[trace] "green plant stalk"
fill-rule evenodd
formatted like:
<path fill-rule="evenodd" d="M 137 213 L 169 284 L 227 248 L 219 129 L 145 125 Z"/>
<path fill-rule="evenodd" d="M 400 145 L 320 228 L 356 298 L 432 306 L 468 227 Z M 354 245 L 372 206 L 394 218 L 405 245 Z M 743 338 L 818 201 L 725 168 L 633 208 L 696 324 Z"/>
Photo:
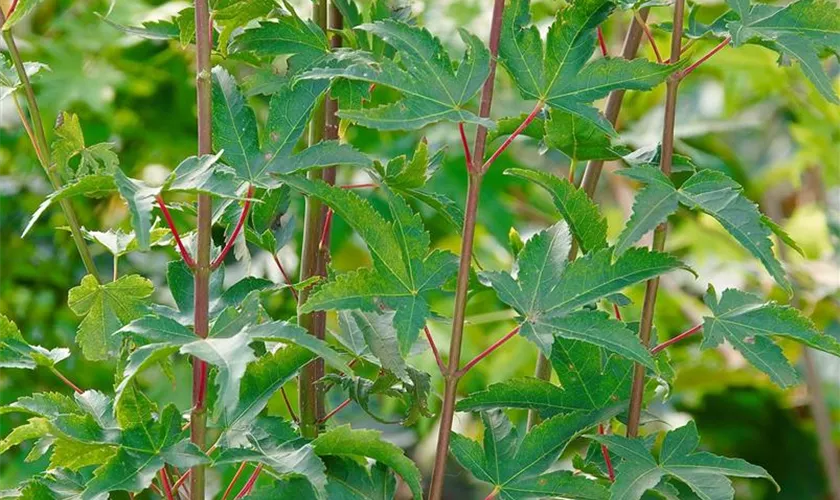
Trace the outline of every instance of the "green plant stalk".
<path fill-rule="evenodd" d="M 674 75 L 667 81 L 666 88 L 665 109 L 661 151 L 660 168 L 664 175 L 670 176 L 674 149 L 674 134 L 678 88 L 680 82 L 679 75 Z M 643 365 L 636 363 L 634 367 L 634 373 L 628 412 L 627 431 L 627 436 L 632 438 L 638 435 L 642 405 L 644 397 L 645 369 Z M 647 281 L 639 328 L 639 334 L 640 340 L 644 346 L 649 347 L 655 309 L 656 298 L 660 281 L 658 277 Z M 674 12 L 673 31 L 670 52 L 670 60 L 673 65 L 679 61 L 681 52 L 685 0 L 676 0 Z M 651 250 L 663 252 L 667 235 L 667 222 L 655 228 Z"/>
<path fill-rule="evenodd" d="M 196 56 L 197 124 L 198 156 L 212 154 L 211 82 L 210 77 L 211 27 L 208 0 L 195 0 Z M 207 337 L 209 328 L 209 279 L 212 271 L 210 257 L 212 242 L 212 198 L 206 194 L 200 194 L 198 200 L 196 256 L 194 274 L 194 327 L 196 335 L 202 338 Z M 190 429 L 191 441 L 204 451 L 206 447 L 206 408 L 207 364 L 203 361 L 193 357 L 193 386 L 192 399 L 193 405 L 190 417 Z M 190 470 L 190 500 L 205 500 L 205 470 L 204 465 L 197 465 Z"/>
<path fill-rule="evenodd" d="M 317 438 L 319 421 L 323 413 L 323 396 L 316 383 L 323 374 L 323 360 L 317 359 L 302 369 L 299 379 L 299 411 L 301 434 L 307 438 Z M 322 266 L 320 262 L 321 253 L 319 249 L 325 213 L 325 207 L 322 202 L 313 197 L 306 197 L 300 276 L 301 281 L 317 275 Z M 314 336 L 323 339 L 325 332 L 325 316 L 324 312 L 304 313 L 298 312 L 298 324 Z M 317 106 L 310 121 L 308 142 L 310 146 L 320 142 L 324 137 L 326 116 L 323 103 Z M 313 20 L 323 31 L 327 32 L 327 0 L 319 0 L 313 4 Z M 314 180 L 324 180 L 324 170 L 311 170 L 307 176 Z M 299 307 L 305 303 L 311 290 L 308 288 L 300 291 Z"/>
<path fill-rule="evenodd" d="M 634 16 L 626 34 L 622 49 L 621 57 L 628 60 L 634 59 L 637 55 L 644 29 Z M 604 160 L 590 160 L 587 164 L 579 186 L 592 199 L 604 165 Z M 626 91 L 622 89 L 611 92 L 608 98 L 605 110 L 605 115 L 608 121 L 614 126 L 616 125 Z M 535 377 L 544 380 L 549 380 L 552 374 L 550 360 L 540 352 L 535 370 Z M 528 430 L 538 423 L 540 419 L 538 412 L 529 410 L 527 425 Z M 579 250 L 576 240 L 573 240 L 568 259 L 570 261 L 575 259 Z M 646 21 L 649 14 L 649 7 L 638 10 L 639 19 Z"/>
<path fill-rule="evenodd" d="M 23 87 L 32 123 L 32 129 L 35 149 L 39 160 L 54 190 L 59 190 L 62 186 L 61 180 L 50 161 L 49 155 L 50 151 L 39 109 L 33 88 L 26 72 L 21 56 L 14 39 L 11 30 L 3 30 L 3 35 L 17 74 Z M 71 235 L 88 274 L 94 276 L 98 282 L 102 283 L 101 277 L 94 263 L 88 247 L 81 232 L 81 227 L 76 214 L 69 200 L 61 200 L 59 204 L 64 214 L 71 232 Z M 0 25 L 6 22 L 6 17 L 0 8 Z M 21 116 L 22 121 L 26 118 Z"/>
<path fill-rule="evenodd" d="M 468 176 L 468 190 L 462 234 L 463 235 L 456 289 L 454 313 L 447 372 L 443 374 L 445 379 L 444 396 L 434 465 L 429 493 L 429 500 L 440 500 L 442 496 L 451 431 L 454 416 L 456 395 L 459 376 L 460 357 L 466 313 L 466 309 L 479 197 L 484 168 L 481 163 L 486 151 L 487 130 L 479 125 L 476 132 L 472 158 L 473 163 L 467 165 Z M 490 71 L 482 89 L 479 111 L 479 117 L 489 117 L 492 103 L 495 81 L 496 64 L 500 39 L 504 0 L 494 0 L 489 45 L 491 54 Z"/>

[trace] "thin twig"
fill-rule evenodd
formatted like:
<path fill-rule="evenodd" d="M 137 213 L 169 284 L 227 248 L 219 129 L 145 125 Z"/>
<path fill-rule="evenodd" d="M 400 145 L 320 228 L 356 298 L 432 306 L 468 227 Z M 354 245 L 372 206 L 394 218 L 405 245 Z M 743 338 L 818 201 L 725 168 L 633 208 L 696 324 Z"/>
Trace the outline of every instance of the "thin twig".
<path fill-rule="evenodd" d="M 378 184 L 372 183 L 362 183 L 358 184 L 349 184 L 340 186 L 341 189 L 352 189 L 373 188 L 378 188 L 379 186 Z"/>
<path fill-rule="evenodd" d="M 662 57 L 654 37 L 649 27 L 644 19 L 643 20 L 638 11 L 634 11 L 634 18 L 639 25 L 640 25 L 654 52 L 657 62 L 661 64 L 663 63 Z"/>
<path fill-rule="evenodd" d="M 82 394 L 84 391 L 71 381 L 65 376 L 57 369 L 53 366 L 51 366 L 50 369 L 54 375 L 55 375 L 71 388 L 78 394 Z"/>
<path fill-rule="evenodd" d="M 229 495 L 233 489 L 237 481 L 241 475 L 248 464 L 248 462 L 242 462 L 237 470 L 234 475 L 228 486 L 224 492 L 221 500 L 226 500 Z"/>
<path fill-rule="evenodd" d="M 299 299 L 298 292 L 294 289 L 293 283 L 288 275 L 279 259 L 276 254 L 272 254 L 273 259 L 280 272 L 287 284 L 289 289 L 297 302 Z"/>
<path fill-rule="evenodd" d="M 319 249 L 323 250 L 327 247 L 328 243 L 328 238 L 330 233 L 331 225 L 334 213 L 331 208 L 327 208 L 325 216 L 321 235 L 319 239 Z"/>
<path fill-rule="evenodd" d="M 534 108 L 516 130 L 509 136 L 506 139 L 484 164 L 481 169 L 482 173 L 487 171 L 487 170 L 495 161 L 510 145 L 515 138 L 521 134 L 536 117 L 542 109 L 544 105 L 543 101 L 538 101 Z"/>
<path fill-rule="evenodd" d="M 251 199 L 254 193 L 254 186 L 249 186 L 242 212 L 235 228 L 218 257 L 212 262 L 211 266 L 212 270 L 218 268 L 222 263 L 229 252 L 233 247 L 238 236 L 242 230 L 246 221 L 251 205 Z"/>
<path fill-rule="evenodd" d="M 424 325 L 424 331 L 427 338 L 429 344 L 434 355 L 434 357 L 442 375 L 444 375 L 447 373 L 447 369 L 441 357 L 433 337 L 427 325 Z"/>
<path fill-rule="evenodd" d="M 521 326 L 517 326 L 503 337 L 487 348 L 473 359 L 456 372 L 456 376 L 460 377 L 467 373 L 475 365 L 500 347 L 517 334 L 520 330 Z"/>
<path fill-rule="evenodd" d="M 653 356 L 671 345 L 676 343 L 694 334 L 699 331 L 703 328 L 703 324 L 699 324 L 680 334 L 668 340 L 661 343 L 654 347 L 650 351 Z"/>
<path fill-rule="evenodd" d="M 262 464 L 258 464 L 247 482 L 240 492 L 235 496 L 236 500 L 240 499 L 249 494 L 257 480 L 263 467 Z"/>
<path fill-rule="evenodd" d="M 321 424 L 327 421 L 339 412 L 350 404 L 351 400 L 348 398 L 339 405 L 334 409 L 322 418 L 318 420 L 318 423 Z"/>
<path fill-rule="evenodd" d="M 191 269 L 195 269 L 195 263 L 188 250 L 183 243 L 179 233 L 172 217 L 161 195 L 157 195 L 156 200 L 161 211 L 179 250 L 182 257 L 187 266 Z"/>
<path fill-rule="evenodd" d="M 720 43 L 699 59 L 683 70 L 678 73 L 678 78 L 683 79 L 710 58 L 729 44 L 732 38 L 727 36 Z"/>

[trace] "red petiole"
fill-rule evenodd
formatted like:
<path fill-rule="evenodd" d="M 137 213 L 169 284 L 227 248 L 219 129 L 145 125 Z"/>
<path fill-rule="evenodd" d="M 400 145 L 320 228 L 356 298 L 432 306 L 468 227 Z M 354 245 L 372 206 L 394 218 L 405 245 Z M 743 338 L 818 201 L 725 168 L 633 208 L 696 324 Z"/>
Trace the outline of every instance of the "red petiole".
<path fill-rule="evenodd" d="M 161 211 L 169 227 L 181 255 L 184 261 L 190 269 L 195 269 L 195 263 L 182 241 L 173 219 L 161 195 L 157 195 L 156 200 Z"/>
<path fill-rule="evenodd" d="M 521 325 L 517 326 L 507 334 L 482 352 L 456 372 L 455 376 L 460 377 L 467 373 L 470 369 L 486 357 L 503 345 L 520 331 Z"/>
<path fill-rule="evenodd" d="M 603 444 L 599 445 L 607 468 L 608 474 L 610 481 L 615 481 L 615 474 L 607 446 Z M 603 424 L 599 424 L 599 434 L 604 435 L 605 433 Z"/>
<path fill-rule="evenodd" d="M 238 500 L 249 494 L 257 480 L 262 469 L 262 464 L 258 464 L 254 471 L 245 485 L 240 491 L 235 498 Z"/>
<path fill-rule="evenodd" d="M 433 353 L 437 364 L 440 370 L 441 374 L 446 375 L 447 369 L 442 360 L 435 342 L 431 333 L 428 326 L 424 326 L 424 331 Z"/>
<path fill-rule="evenodd" d="M 160 469 L 159 474 L 160 480 L 167 500 L 174 500 L 173 492 L 170 484 L 168 475 L 165 467 Z"/>
<path fill-rule="evenodd" d="M 326 415 L 320 419 L 319 418 L 319 423 L 323 423 L 327 421 L 332 417 L 349 405 L 351 401 L 350 399 L 347 399 L 344 401 L 334 409 Z"/>
<path fill-rule="evenodd" d="M 241 215 L 233 232 L 218 257 L 212 262 L 211 266 L 212 270 L 218 268 L 224 260 L 226 256 L 233 247 L 238 236 L 243 228 L 249 212 L 251 204 L 251 199 L 254 193 L 254 187 L 250 185 L 247 191 L 246 198 Z"/>
<path fill-rule="evenodd" d="M 297 302 L 299 299 L 298 293 L 292 285 L 292 282 L 279 259 L 276 254 L 272 255 L 274 261 L 287 284 L 289 285 L 289 289 Z"/>
<path fill-rule="evenodd" d="M 225 491 L 221 499 L 222 500 L 226 500 L 233 489 L 234 486 L 246 467 L 249 462 L 242 462 L 242 463 L 236 472 Z"/>
<path fill-rule="evenodd" d="M 674 344 L 696 333 L 702 329 L 703 324 L 699 324 L 684 332 L 666 341 L 659 344 L 650 350 L 651 354 L 656 354 L 673 344 Z"/>
<path fill-rule="evenodd" d="M 495 161 L 510 145 L 515 138 L 521 134 L 536 117 L 539 113 L 544 105 L 543 101 L 539 101 L 531 112 L 515 131 L 510 135 L 488 159 L 481 168 L 481 172 L 485 172 Z"/>
<path fill-rule="evenodd" d="M 641 18 L 641 17 L 637 10 L 634 14 L 635 19 L 640 25 L 654 52 L 657 62 L 661 64 L 663 63 L 663 58 L 662 60 L 661 54 L 651 31 L 645 20 Z"/>
<path fill-rule="evenodd" d="M 726 37 L 716 46 L 712 49 L 705 55 L 683 70 L 678 73 L 678 77 L 680 80 L 684 78 L 692 72 L 698 67 L 710 58 L 729 44 L 731 40 L 731 37 Z"/>
<path fill-rule="evenodd" d="M 605 40 L 602 28 L 601 26 L 598 26 L 597 31 L 597 35 L 600 48 L 601 52 L 604 57 L 608 57 L 608 49 Z"/>
<path fill-rule="evenodd" d="M 468 171 L 472 171 L 473 167 L 473 163 L 472 156 L 466 135 L 463 123 L 459 123 L 459 131 L 462 144 L 464 151 L 467 168 Z"/>

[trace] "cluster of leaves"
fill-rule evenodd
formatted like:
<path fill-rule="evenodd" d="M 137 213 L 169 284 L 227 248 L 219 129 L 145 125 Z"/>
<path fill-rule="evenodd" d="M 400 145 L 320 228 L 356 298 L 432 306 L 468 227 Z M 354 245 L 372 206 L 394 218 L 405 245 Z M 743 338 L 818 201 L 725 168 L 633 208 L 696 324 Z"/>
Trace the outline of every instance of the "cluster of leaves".
<path fill-rule="evenodd" d="M 311 361 L 321 357 L 333 371 L 319 383 L 338 387 L 378 422 L 410 425 L 434 415 L 428 403 L 432 377 L 409 362 L 427 347 L 420 333 L 434 316 L 431 297 L 449 290 L 458 268 L 456 255 L 436 248 L 413 202 L 428 206 L 457 228 L 463 216 L 454 201 L 425 187 L 442 157 L 421 140 L 413 154 L 375 162 L 341 139 L 300 146 L 313 114 L 328 95 L 338 100 L 343 129 L 353 124 L 380 130 L 411 130 L 442 122 L 477 125 L 494 129 L 490 139 L 513 133 L 526 118 L 489 119 L 473 112 L 474 98 L 490 73 L 491 52 L 475 34 L 459 31 L 467 51 L 457 63 L 431 31 L 415 25 L 403 12 L 376 1 L 364 15 L 352 1 L 334 2 L 347 22 L 340 32 L 348 47 L 332 51 L 322 28 L 271 1 L 219 0 L 213 3 L 215 51 L 232 61 L 252 65 L 253 76 L 241 86 L 222 65 L 199 77 L 211 79 L 214 154 L 185 158 L 159 187 L 126 176 L 110 143 L 87 145 L 76 115 L 64 113 L 50 152 L 65 184 L 48 196 L 28 223 L 25 235 L 52 204 L 77 196 L 102 197 L 117 193 L 129 207 L 133 231 L 83 231 L 117 257 L 171 243 L 176 236 L 152 221 L 153 206 L 167 193 L 215 197 L 214 223 L 227 226 L 244 217 L 243 241 L 273 255 L 290 241 L 292 224 L 276 225 L 296 192 L 321 201 L 366 243 L 372 266 L 330 274 L 324 282 L 281 285 L 249 276 L 225 288 L 225 266 L 218 266 L 210 277 L 208 336 L 198 338 L 194 326 L 196 292 L 191 267 L 180 260 L 169 263 L 166 276 L 173 303 L 153 303 L 153 282 L 133 273 L 103 284 L 91 274 L 69 291 L 68 307 L 81 318 L 75 338 L 87 360 L 119 360 L 112 394 L 79 388 L 73 398 L 57 393 L 35 393 L 0 409 L 29 417 L 0 441 L 0 453 L 34 439 L 30 461 L 50 454 L 49 469 L 22 484 L 14 494 L 26 498 L 105 498 L 113 491 L 140 492 L 152 487 L 154 478 L 205 464 L 216 467 L 253 461 L 268 470 L 270 479 L 250 494 L 256 498 L 394 498 L 398 475 L 416 499 L 423 497 L 420 470 L 401 450 L 372 431 L 336 426 L 313 439 L 303 437 L 294 422 L 268 414 L 269 401 Z M 732 499 L 734 492 L 727 476 L 772 479 L 762 467 L 696 450 L 700 439 L 693 423 L 666 433 L 655 457 L 656 435 L 634 439 L 605 434 L 586 436 L 614 453 L 615 483 L 589 453 L 573 462 L 587 476 L 556 468 L 569 444 L 599 424 L 623 419 L 635 365 L 655 375 L 645 391 L 651 400 L 670 379 L 672 369 L 637 339 L 636 327 L 604 312 L 608 304 L 627 304 L 626 288 L 686 267 L 674 254 L 630 247 L 683 206 L 712 215 L 789 292 L 792 287 L 772 250 L 771 235 L 796 248 L 794 241 L 753 204 L 734 180 L 714 170 L 693 171 L 680 185 L 652 166 L 648 148 L 631 153 L 593 103 L 615 90 L 652 90 L 683 66 L 596 56 L 596 30 L 618 6 L 609 0 L 581 0 L 559 9 L 544 38 L 531 22 L 529 0 L 514 0 L 504 9 L 498 57 L 524 100 L 536 101 L 534 121 L 523 132 L 577 160 L 624 158 L 631 167 L 619 173 L 646 184 L 634 201 L 633 213 L 613 246 L 607 240 L 607 221 L 596 204 L 572 182 L 538 170 L 513 168 L 505 173 L 548 190 L 562 220 L 535 234 L 518 250 L 512 271 L 479 271 L 472 290 L 492 289 L 499 301 L 516 310 L 517 331 L 548 357 L 560 384 L 536 378 L 511 379 L 460 399 L 458 410 L 482 412 L 483 445 L 454 432 L 450 451 L 461 465 L 505 500 L 543 497 L 639 499 L 650 489 L 668 498 Z M 725 340 L 780 387 L 794 384 L 797 375 L 772 337 L 786 338 L 840 357 L 840 344 L 793 309 L 732 288 L 719 297 L 708 287 L 702 348 L 713 348 Z M 692 20 L 689 36 L 729 34 L 735 46 L 754 42 L 799 60 L 808 76 L 829 100 L 837 100 L 819 63 L 819 52 L 838 52 L 838 10 L 815 0 L 800 0 L 783 9 L 731 0 L 732 10 L 706 28 Z M 170 374 L 183 355 L 210 367 L 208 450 L 192 443 L 181 408 L 158 404 L 143 392 L 137 375 L 155 366 Z M 337 311 L 339 328 L 332 342 L 317 339 L 292 320 L 273 319 L 263 301 L 289 288 L 313 286 L 298 312 Z M 30 345 L 11 320 L 0 316 L 0 368 L 56 370 L 70 350 Z M 105 21 L 132 35 L 190 43 L 195 39 L 194 11 L 188 7 L 169 20 L 132 27 Z M 367 171 L 379 184 L 371 199 L 305 175 L 308 171 L 336 165 Z M 20 79 L 4 59 L 0 61 L 0 99 L 20 90 Z M 544 420 L 530 429 L 516 428 L 503 411 L 509 409 L 532 410 Z M 262 127 L 248 98 L 266 98 L 267 117 Z M 37 2 L 24 0 L 3 29 L 16 24 Z M 383 415 L 377 401 L 388 398 L 398 401 L 396 415 Z M 273 74 L 276 60 L 287 61 L 284 75 Z M 371 93 L 373 86 L 391 90 L 384 100 Z M 30 62 L 24 71 L 34 75 L 45 66 Z M 648 3 L 621 2 L 628 9 Z M 584 254 L 571 260 L 573 246 Z"/>

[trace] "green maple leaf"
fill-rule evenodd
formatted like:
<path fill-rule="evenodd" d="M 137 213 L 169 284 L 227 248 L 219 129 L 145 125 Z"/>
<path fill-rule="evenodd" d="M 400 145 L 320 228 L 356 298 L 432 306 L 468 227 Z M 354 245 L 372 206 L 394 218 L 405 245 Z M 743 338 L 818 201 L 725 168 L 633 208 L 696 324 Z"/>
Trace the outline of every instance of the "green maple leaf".
<path fill-rule="evenodd" d="M 743 247 L 760 260 L 769 273 L 786 291 L 791 292 L 791 286 L 780 263 L 773 254 L 771 236 L 774 232 L 781 235 L 785 241 L 791 241 L 784 231 L 761 214 L 756 204 L 744 196 L 742 187 L 723 173 L 710 170 L 703 170 L 693 175 L 677 189 L 669 178 L 657 168 L 640 166 L 618 171 L 623 175 L 647 184 L 637 195 L 634 201 L 633 212 L 615 245 L 617 254 L 621 254 L 644 235 L 666 220 L 682 204 L 691 209 L 700 210 L 715 218 Z"/>
<path fill-rule="evenodd" d="M 766 301 L 755 295 L 733 289 L 725 290 L 718 301 L 714 288 L 710 286 L 704 298 L 704 303 L 711 309 L 713 316 L 704 318 L 702 348 L 713 348 L 725 340 L 742 353 L 747 360 L 770 377 L 777 384 L 783 387 L 795 384 L 798 380 L 797 372 L 788 362 L 781 349 L 772 339 L 776 337 L 789 339 L 840 357 L 840 342 L 831 336 L 818 331 L 810 320 L 802 315 L 794 308 Z"/>
<path fill-rule="evenodd" d="M 737 47 L 747 43 L 762 45 L 780 54 L 780 62 L 788 58 L 798 60 L 801 69 L 818 90 L 826 99 L 835 104 L 840 104 L 840 99 L 834 91 L 831 79 L 826 73 L 820 60 L 821 53 L 831 53 L 840 57 L 840 10 L 836 3 L 822 0 L 799 0 L 782 7 L 756 3 L 752 3 L 748 0 L 726 0 L 732 10 L 708 27 L 719 34 L 722 26 L 731 37 L 733 46 Z"/>
<path fill-rule="evenodd" d="M 399 54 L 399 61 L 361 51 L 339 51 L 325 64 L 300 74 L 301 79 L 324 79 L 341 78 L 371 83 L 391 88 L 401 93 L 403 98 L 396 102 L 369 109 L 348 109 L 339 111 L 339 116 L 364 126 L 385 130 L 410 130 L 441 121 L 472 123 L 492 127 L 492 121 L 480 118 L 465 109 L 486 79 L 489 72 L 490 53 L 478 38 L 464 30 L 458 32 L 468 49 L 455 70 L 452 61 L 439 40 L 424 28 L 414 27 L 398 21 L 388 19 L 355 27 L 380 38 Z"/>
<path fill-rule="evenodd" d="M 615 435 L 594 435 L 589 437 L 607 446 L 611 454 L 617 455 L 623 459 L 617 466 L 615 481 L 611 489 L 611 500 L 639 500 L 646 491 L 654 488 L 664 478 L 670 477 L 687 485 L 697 497 L 706 500 L 730 500 L 734 498 L 734 490 L 727 476 L 754 478 L 765 478 L 776 484 L 767 471 L 743 460 L 723 457 L 706 452 L 695 451 L 700 442 L 695 423 L 692 421 L 682 427 L 666 433 L 658 458 L 654 458 L 642 439 L 631 439 Z"/>
<path fill-rule="evenodd" d="M 79 325 L 76 338 L 86 358 L 92 360 L 103 360 L 115 355 L 120 346 L 119 339 L 111 335 L 124 325 L 144 314 L 154 285 L 148 280 L 138 275 L 129 275 L 121 277 L 115 281 L 104 284 L 99 284 L 93 276 L 86 275 L 80 285 L 70 290 L 68 296 L 68 305 L 73 312 L 84 318 Z"/>
<path fill-rule="evenodd" d="M 202 451 L 189 440 L 186 431 L 182 430 L 182 416 L 175 406 L 169 405 L 162 412 L 159 419 L 145 422 L 123 430 L 119 438 L 117 451 L 109 461 L 95 470 L 93 479 L 87 484 L 81 498 L 88 499 L 107 492 L 116 491 L 140 492 L 148 487 L 157 473 L 166 463 L 181 468 L 189 468 L 209 461 Z"/>
<path fill-rule="evenodd" d="M 554 23 L 550 26 L 544 44 L 536 26 L 530 25 L 530 0 L 514 0 L 504 13 L 499 51 L 499 60 L 513 78 L 523 98 L 542 102 L 555 109 L 559 109 L 592 123 L 607 133 L 614 134 L 613 128 L 591 103 L 608 95 L 610 91 L 618 89 L 648 90 L 663 82 L 680 65 L 661 65 L 642 59 L 602 58 L 588 62 L 596 46 L 596 27 L 605 21 L 614 8 L 614 4 L 607 0 L 583 0 L 572 3 L 557 12 Z"/>
<path fill-rule="evenodd" d="M 599 410 L 620 403 L 629 397 L 632 380 L 633 361 L 617 356 L 609 356 L 603 349 L 586 342 L 557 338 L 554 342 L 550 360 L 559 380 L 559 386 L 547 381 L 531 377 L 518 378 L 491 385 L 485 390 L 475 392 L 457 402 L 458 411 L 481 411 L 500 408 L 518 408 L 538 411 L 543 418 L 576 411 L 588 411 Z"/>
<path fill-rule="evenodd" d="M 382 464 L 386 465 L 398 474 L 410 489 L 415 499 L 422 499 L 421 475 L 416 465 L 403 452 L 399 447 L 381 439 L 379 431 L 369 430 L 352 430 L 348 424 L 330 430 L 318 436 L 312 443 L 316 453 L 320 456 L 332 456 L 354 458 L 364 457 L 373 459 Z"/>
<path fill-rule="evenodd" d="M 5 54 L 0 54 L 0 101 L 11 95 L 21 87 L 20 77 L 12 64 L 8 59 Z M 27 76 L 31 79 L 37 74 L 42 71 L 49 71 L 49 67 L 45 64 L 34 62 L 24 62 L 24 70 Z"/>
<path fill-rule="evenodd" d="M 302 477 L 308 481 L 316 491 L 324 493 L 327 481 L 324 464 L 315 453 L 312 445 L 301 438 L 291 424 L 279 418 L 261 418 L 254 423 L 250 430 L 247 446 L 234 448 L 223 448 L 213 459 L 213 465 L 249 462 L 257 462 L 269 467 L 273 473 L 281 477 L 296 476 Z"/>
<path fill-rule="evenodd" d="M 0 314 L 0 368 L 16 368 L 33 369 L 37 366 L 51 367 L 70 356 L 70 351 L 66 348 L 56 348 L 49 350 L 41 346 L 29 344 L 22 335 L 15 323 L 4 315 Z"/>
<path fill-rule="evenodd" d="M 581 189 L 576 188 L 571 182 L 548 173 L 535 170 L 520 168 L 506 169 L 505 174 L 525 179 L 534 182 L 549 191 L 559 212 L 584 252 L 588 252 L 602 249 L 607 246 L 606 236 L 607 228 L 607 221 L 601 214 L 597 204 Z"/>
<path fill-rule="evenodd" d="M 476 479 L 493 485 L 498 497 L 505 500 L 513 500 L 548 497 L 558 497 L 574 499 L 604 499 L 607 493 L 604 487 L 596 482 L 581 476 L 575 476 L 569 471 L 557 470 L 549 471 L 555 464 L 566 447 L 572 440 L 593 426 L 618 414 L 621 408 L 615 404 L 612 408 L 595 412 L 580 412 L 555 416 L 537 425 L 521 438 L 519 430 L 513 426 L 502 411 L 481 413 L 485 428 L 483 447 L 478 443 L 457 433 L 452 433 L 451 452 L 459 463 L 471 472 Z"/>
<path fill-rule="evenodd" d="M 113 149 L 114 144 L 102 143 L 90 146 L 86 146 L 78 115 L 63 112 L 60 117 L 60 124 L 55 128 L 56 138 L 51 145 L 53 159 L 61 175 L 65 178 L 76 178 L 95 173 L 110 173 L 118 168 L 119 160 Z M 70 169 L 70 161 L 78 156 L 78 163 L 71 173 Z"/>
<path fill-rule="evenodd" d="M 460 233 L 463 220 L 463 213 L 460 207 L 452 200 L 444 195 L 427 190 L 423 188 L 439 166 L 443 156 L 443 149 L 432 154 L 429 150 L 427 142 L 423 140 L 418 145 L 410 160 L 404 155 L 396 157 L 384 164 L 374 161 L 374 175 L 378 178 L 393 191 L 407 199 L 412 199 L 429 206 L 442 216 L 450 225 Z"/>
<path fill-rule="evenodd" d="M 652 368 L 652 358 L 633 332 L 601 311 L 581 310 L 583 306 L 618 293 L 628 286 L 685 266 L 671 255 L 639 249 L 621 256 L 614 260 L 612 248 L 602 249 L 571 262 L 567 262 L 571 241 L 567 225 L 562 221 L 531 238 L 517 257 L 516 276 L 506 272 L 481 272 L 480 277 L 495 289 L 500 300 L 514 308 L 521 317 L 521 334 L 538 345 L 546 356 L 550 356 L 555 336 L 591 343 Z"/>
<path fill-rule="evenodd" d="M 325 82 L 311 81 L 300 82 L 293 87 L 289 84 L 284 85 L 271 97 L 264 141 L 261 148 L 257 128 L 255 114 L 247 104 L 232 76 L 219 66 L 212 70 L 212 84 L 214 147 L 219 152 L 224 163 L 232 167 L 240 181 L 256 186 L 273 188 L 279 185 L 275 175 L 292 173 L 309 169 L 340 164 L 365 167 L 371 163 L 367 157 L 348 145 L 332 141 L 323 141 L 295 154 L 295 149 L 306 128 L 306 124 L 327 86 Z"/>
<path fill-rule="evenodd" d="M 283 180 L 296 189 L 321 200 L 328 205 L 362 237 L 371 252 L 373 267 L 342 274 L 318 287 L 301 308 L 305 312 L 334 309 L 359 309 L 367 311 L 377 310 L 380 304 L 396 311 L 393 322 L 397 332 L 401 354 L 405 356 L 410 350 L 426 321 L 432 314 L 425 296 L 430 292 L 439 289 L 455 272 L 458 260 L 450 253 L 436 250 L 429 252 L 430 240 L 419 216 L 414 214 L 399 195 L 386 192 L 388 203 L 393 220 L 389 222 L 367 202 L 351 191 L 330 186 L 322 182 L 290 175 Z"/>

